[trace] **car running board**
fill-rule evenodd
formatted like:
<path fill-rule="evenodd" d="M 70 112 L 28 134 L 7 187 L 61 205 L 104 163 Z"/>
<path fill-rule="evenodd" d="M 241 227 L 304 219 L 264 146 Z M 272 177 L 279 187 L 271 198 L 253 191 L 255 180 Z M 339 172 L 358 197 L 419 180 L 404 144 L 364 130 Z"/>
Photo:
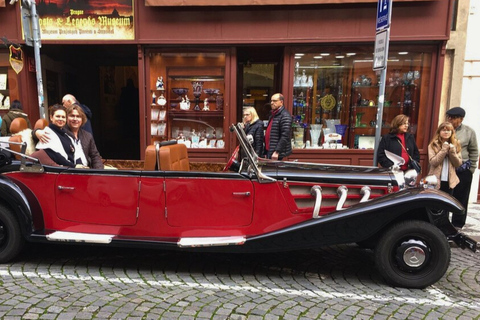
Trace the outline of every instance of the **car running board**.
<path fill-rule="evenodd" d="M 71 232 L 57 231 L 50 234 L 46 235 L 47 240 L 51 241 L 74 242 L 97 243 L 106 244 L 111 243 L 112 240 L 115 235 L 101 234 L 79 233 Z"/>
<path fill-rule="evenodd" d="M 194 237 L 182 238 L 176 243 L 180 247 L 199 247 L 216 246 L 239 245 L 243 245 L 246 240 L 245 236 L 232 236 L 230 237 Z"/>

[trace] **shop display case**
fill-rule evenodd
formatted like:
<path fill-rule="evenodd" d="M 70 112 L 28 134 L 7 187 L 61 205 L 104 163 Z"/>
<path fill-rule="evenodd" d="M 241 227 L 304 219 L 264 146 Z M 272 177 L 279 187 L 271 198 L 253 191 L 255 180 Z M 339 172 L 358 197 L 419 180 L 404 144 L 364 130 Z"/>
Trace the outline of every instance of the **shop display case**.
<path fill-rule="evenodd" d="M 371 142 L 375 135 L 378 107 L 379 83 L 380 79 L 378 75 L 371 71 L 367 73 L 368 68 L 358 68 L 362 73 L 354 72 L 354 79 L 352 83 L 351 115 L 350 120 L 351 126 L 349 142 L 349 148 L 363 149 L 374 148 Z M 416 133 L 418 92 L 417 88 L 420 75 L 419 70 L 408 70 L 404 68 L 398 68 L 391 71 L 386 80 L 381 129 L 382 136 L 390 131 L 390 124 L 394 117 L 400 114 L 405 114 L 410 116 L 411 133 Z"/>
<path fill-rule="evenodd" d="M 294 117 L 292 143 L 294 149 L 373 149 L 375 145 L 375 136 L 377 128 L 377 120 L 380 73 L 372 70 L 371 52 L 357 52 L 335 53 L 321 52 L 314 53 L 296 52 L 293 72 L 292 113 Z M 427 104 L 428 94 L 428 80 L 422 74 L 429 74 L 431 57 L 427 54 L 402 52 L 390 62 L 386 77 L 382 119 L 380 126 L 382 136 L 389 132 L 391 123 L 394 117 L 400 114 L 404 114 L 410 117 L 410 133 L 420 136 L 424 129 L 417 126 L 424 116 L 419 110 L 419 106 Z M 421 135 L 418 141 L 423 141 Z"/>
<path fill-rule="evenodd" d="M 336 145 L 331 148 L 344 148 L 347 129 L 348 116 L 343 107 L 345 104 L 343 92 L 347 75 L 339 68 L 313 68 L 301 70 L 297 64 L 294 80 L 293 97 L 293 115 L 294 119 L 293 130 L 293 149 L 309 149 L 330 148 L 330 141 Z M 329 133 L 338 133 L 340 135 L 330 136 Z M 335 128 L 337 124 L 336 130 L 330 130 L 331 127 Z"/>
<path fill-rule="evenodd" d="M 213 59 L 209 62 L 205 57 L 199 54 L 191 54 L 191 57 L 182 57 L 182 59 L 175 59 L 175 54 L 166 54 L 161 57 L 161 61 L 153 65 L 150 77 L 151 89 L 150 123 L 151 127 L 151 141 L 176 140 L 189 148 L 204 149 L 225 149 L 224 97 L 225 91 L 225 77 L 224 54 L 212 54 Z"/>

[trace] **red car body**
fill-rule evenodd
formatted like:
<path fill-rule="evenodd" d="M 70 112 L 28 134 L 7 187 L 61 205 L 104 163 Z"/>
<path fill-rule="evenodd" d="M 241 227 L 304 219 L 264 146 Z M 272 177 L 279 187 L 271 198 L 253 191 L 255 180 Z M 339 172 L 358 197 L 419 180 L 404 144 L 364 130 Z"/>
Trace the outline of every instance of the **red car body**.
<path fill-rule="evenodd" d="M 150 246 L 182 250 L 216 250 L 250 252 L 297 250 L 335 244 L 355 242 L 375 249 L 380 272 L 393 285 L 412 287 L 424 287 L 433 283 L 443 276 L 448 266 L 450 255 L 448 240 L 453 240 L 463 247 L 476 251 L 476 242 L 457 232 L 448 221 L 448 212 L 463 212 L 461 205 L 453 198 L 445 193 L 424 187 L 406 188 L 403 176 L 399 171 L 367 167 L 269 161 L 256 156 L 239 126 L 232 126 L 246 155 L 236 172 L 203 172 L 152 170 L 94 170 L 44 166 L 23 155 L 20 160 L 11 161 L 11 153 L 5 149 L 0 151 L 0 262 L 14 259 L 25 242 L 48 241 L 88 242 L 107 245 Z M 423 262 L 419 267 L 414 261 L 418 260 L 405 255 L 418 253 Z M 158 147 L 181 149 L 185 147 L 173 144 Z"/>

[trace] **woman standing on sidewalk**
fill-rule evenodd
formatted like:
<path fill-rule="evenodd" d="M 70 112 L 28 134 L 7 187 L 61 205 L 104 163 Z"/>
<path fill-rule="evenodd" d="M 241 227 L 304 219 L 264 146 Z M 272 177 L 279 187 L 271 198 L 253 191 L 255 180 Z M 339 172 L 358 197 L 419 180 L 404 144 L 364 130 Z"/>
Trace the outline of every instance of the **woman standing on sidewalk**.
<path fill-rule="evenodd" d="M 429 175 L 435 175 L 440 184 L 437 184 L 437 188 L 450 194 L 453 194 L 453 190 L 459 182 L 455 169 L 462 164 L 461 149 L 460 143 L 456 138 L 454 129 L 451 123 L 447 122 L 443 122 L 438 128 L 434 137 L 428 146 L 429 168 Z"/>

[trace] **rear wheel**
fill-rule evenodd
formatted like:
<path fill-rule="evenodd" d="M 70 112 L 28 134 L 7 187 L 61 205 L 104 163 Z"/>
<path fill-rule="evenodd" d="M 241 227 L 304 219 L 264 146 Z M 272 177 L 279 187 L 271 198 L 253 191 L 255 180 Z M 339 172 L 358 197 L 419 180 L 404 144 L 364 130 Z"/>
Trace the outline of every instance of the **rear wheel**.
<path fill-rule="evenodd" d="M 0 204 L 0 263 L 5 263 L 12 259 L 18 255 L 22 249 L 24 244 L 24 240 L 21 234 L 20 227 L 11 210 L 4 205 Z"/>
<path fill-rule="evenodd" d="M 375 261 L 378 270 L 388 283 L 398 287 L 415 288 L 424 288 L 436 282 L 443 277 L 449 265 L 451 252 L 448 242 L 444 234 L 437 228 L 429 223 L 422 221 L 405 221 L 397 224 L 388 229 L 379 240 L 375 249 Z"/>

